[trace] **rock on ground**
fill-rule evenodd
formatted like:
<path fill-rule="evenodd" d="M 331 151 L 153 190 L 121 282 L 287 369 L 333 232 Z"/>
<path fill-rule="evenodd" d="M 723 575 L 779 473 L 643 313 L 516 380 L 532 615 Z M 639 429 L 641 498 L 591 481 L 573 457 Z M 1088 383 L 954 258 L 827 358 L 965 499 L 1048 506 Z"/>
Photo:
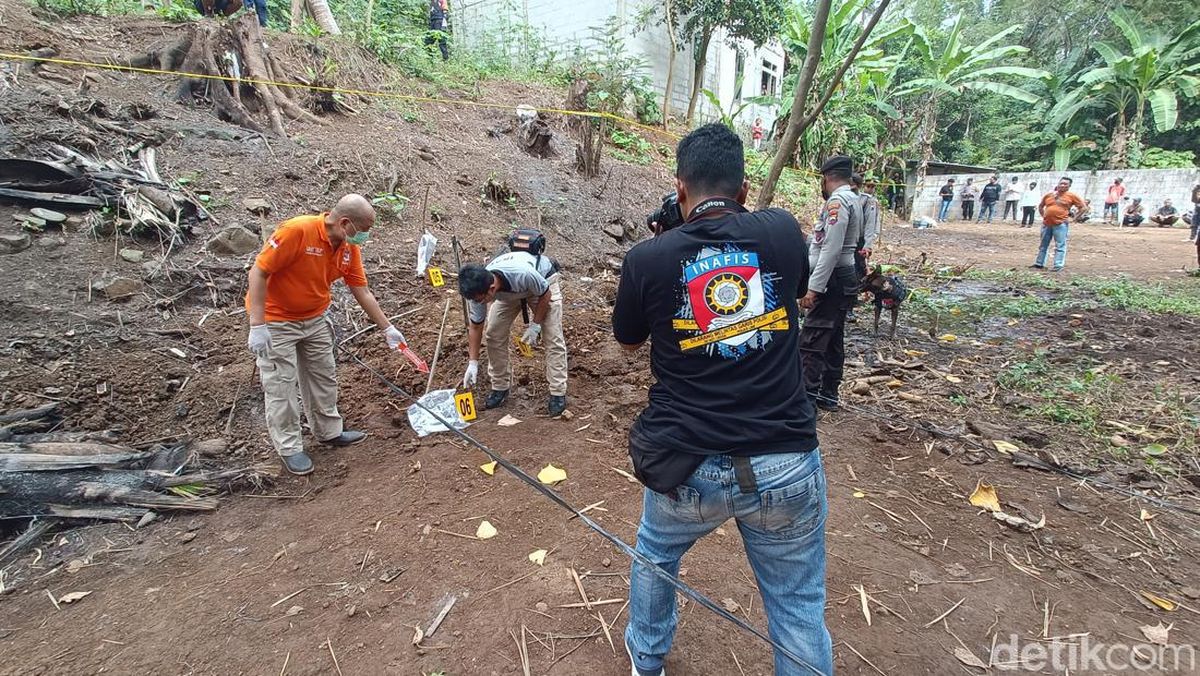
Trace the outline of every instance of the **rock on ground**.
<path fill-rule="evenodd" d="M 209 252 L 219 256 L 233 256 L 242 255 L 256 251 L 262 246 L 262 242 L 257 235 L 247 229 L 240 226 L 230 226 L 220 231 L 207 242 L 206 248 Z"/>

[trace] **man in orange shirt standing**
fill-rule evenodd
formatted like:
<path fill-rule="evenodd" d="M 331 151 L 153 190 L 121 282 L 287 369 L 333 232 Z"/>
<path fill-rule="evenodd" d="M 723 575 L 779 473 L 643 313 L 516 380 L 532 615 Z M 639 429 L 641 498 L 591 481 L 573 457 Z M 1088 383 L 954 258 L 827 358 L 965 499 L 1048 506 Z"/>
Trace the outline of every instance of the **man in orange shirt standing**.
<path fill-rule="evenodd" d="M 1069 190 L 1072 184 L 1072 178 L 1062 177 L 1054 191 L 1045 195 L 1039 206 L 1039 212 L 1043 218 L 1040 247 L 1033 268 L 1044 269 L 1048 250 L 1051 239 L 1056 243 L 1052 271 L 1059 271 L 1065 266 L 1069 223 L 1072 217 L 1071 210 L 1077 208 L 1076 217 L 1084 216 L 1088 211 L 1088 203 L 1082 198 Z"/>
<path fill-rule="evenodd" d="M 288 471 L 301 476 L 313 472 L 313 462 L 303 449 L 300 422 L 300 399 L 314 437 L 326 445 L 347 446 L 364 440 L 366 433 L 345 429 L 337 407 L 338 396 L 332 322 L 324 315 L 330 303 L 330 286 L 342 278 L 358 303 L 384 335 L 390 349 L 406 346 L 404 335 L 391 324 L 368 287 L 360 251 L 376 218 L 374 208 L 364 196 L 350 193 L 341 198 L 330 212 L 296 217 L 282 223 L 267 241 L 250 271 L 246 307 L 250 324 L 248 346 L 256 357 L 265 397 L 266 420 L 272 442 Z"/>

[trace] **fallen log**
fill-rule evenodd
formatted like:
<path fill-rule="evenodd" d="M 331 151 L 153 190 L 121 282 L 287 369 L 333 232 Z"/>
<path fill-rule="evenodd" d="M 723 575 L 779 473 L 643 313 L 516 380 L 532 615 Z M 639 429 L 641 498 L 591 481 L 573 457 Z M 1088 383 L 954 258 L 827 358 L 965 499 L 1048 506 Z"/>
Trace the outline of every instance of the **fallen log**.
<path fill-rule="evenodd" d="M 133 507 L 89 506 L 70 506 L 49 504 L 45 506 L 48 514 L 63 518 L 80 519 L 93 519 L 132 522 L 140 521 L 151 510 Z"/>
<path fill-rule="evenodd" d="M 52 403 L 37 408 L 12 411 L 0 415 L 0 424 L 29 420 L 34 420 L 44 418 L 55 412 L 59 405 L 58 403 Z"/>
<path fill-rule="evenodd" d="M 113 429 L 97 431 L 56 432 L 38 432 L 12 435 L 6 440 L 1 438 L 0 441 L 9 441 L 16 444 L 52 443 L 61 443 L 78 444 L 84 442 L 99 442 L 109 444 L 117 442 L 120 438 L 120 431 Z"/>
<path fill-rule="evenodd" d="M 217 499 L 209 497 L 187 497 L 154 492 L 160 487 L 161 477 L 141 471 L 84 469 L 55 472 L 0 472 L 0 514 L 33 514 L 41 505 L 54 504 L 79 506 L 100 505 L 120 505 L 160 509 L 170 509 L 194 511 L 210 511 L 217 508 Z"/>
<path fill-rule="evenodd" d="M 78 210 L 103 208 L 107 205 L 106 201 L 100 198 L 80 195 L 46 192 L 36 192 L 16 189 L 0 188 L 0 198 L 24 203 L 47 204 L 53 205 L 61 208 Z"/>
<path fill-rule="evenodd" d="M 37 454 L 55 456 L 91 456 L 136 453 L 137 451 L 128 447 L 92 441 L 82 442 L 65 442 L 50 441 L 46 442 L 20 443 L 0 443 L 0 459 L 6 454 Z"/>
<path fill-rule="evenodd" d="M 43 453 L 28 453 L 0 452 L 0 472 L 46 472 L 97 467 L 115 467 L 127 463 L 145 459 L 152 454 L 134 452 L 92 455 L 51 455 Z"/>

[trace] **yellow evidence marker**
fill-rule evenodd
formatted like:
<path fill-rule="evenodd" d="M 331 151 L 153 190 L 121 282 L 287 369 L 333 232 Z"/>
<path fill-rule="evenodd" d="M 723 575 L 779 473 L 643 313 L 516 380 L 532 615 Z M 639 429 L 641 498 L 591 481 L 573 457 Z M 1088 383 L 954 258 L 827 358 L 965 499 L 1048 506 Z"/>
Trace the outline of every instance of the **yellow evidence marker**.
<path fill-rule="evenodd" d="M 466 422 L 472 421 L 476 418 L 477 413 L 473 397 L 473 393 L 469 391 L 455 395 L 455 402 L 458 413 L 461 419 Z"/>
<path fill-rule="evenodd" d="M 442 270 L 439 268 L 430 266 L 428 269 L 428 273 L 429 279 L 433 287 L 440 287 L 444 286 L 444 276 Z"/>

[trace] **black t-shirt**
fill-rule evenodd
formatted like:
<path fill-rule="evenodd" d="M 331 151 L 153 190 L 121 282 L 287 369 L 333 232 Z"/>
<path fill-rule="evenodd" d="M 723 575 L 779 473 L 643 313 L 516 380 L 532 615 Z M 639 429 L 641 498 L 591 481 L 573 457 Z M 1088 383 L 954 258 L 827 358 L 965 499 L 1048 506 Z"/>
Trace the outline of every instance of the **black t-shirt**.
<path fill-rule="evenodd" d="M 990 183 L 985 185 L 981 192 L 981 200 L 984 202 L 995 202 L 999 200 L 1001 193 L 1001 186 L 997 183 Z"/>
<path fill-rule="evenodd" d="M 948 184 L 947 185 L 943 185 L 939 191 L 939 195 L 944 199 L 953 197 L 953 186 Z"/>
<path fill-rule="evenodd" d="M 803 295 L 809 271 L 807 243 L 794 216 L 779 208 L 755 212 L 728 213 L 697 219 L 635 246 L 625 257 L 613 317 L 614 338 L 630 346 L 651 339 L 651 367 L 657 381 L 650 389 L 649 402 L 631 431 L 631 438 L 660 450 L 702 455 L 724 454 L 741 455 L 810 451 L 818 447 L 813 407 L 804 390 L 798 345 L 799 325 L 797 297 Z"/>

